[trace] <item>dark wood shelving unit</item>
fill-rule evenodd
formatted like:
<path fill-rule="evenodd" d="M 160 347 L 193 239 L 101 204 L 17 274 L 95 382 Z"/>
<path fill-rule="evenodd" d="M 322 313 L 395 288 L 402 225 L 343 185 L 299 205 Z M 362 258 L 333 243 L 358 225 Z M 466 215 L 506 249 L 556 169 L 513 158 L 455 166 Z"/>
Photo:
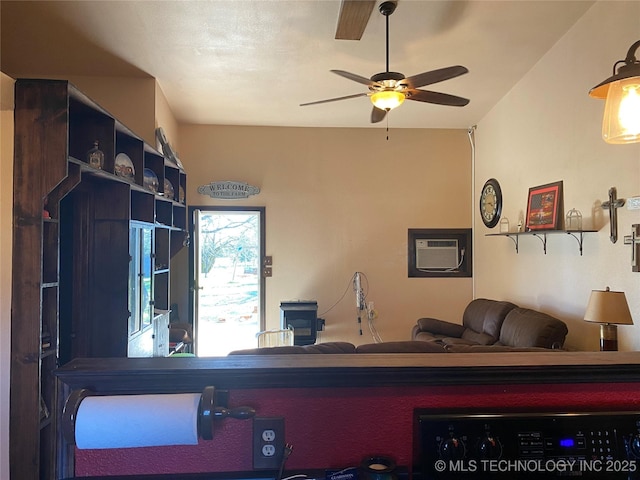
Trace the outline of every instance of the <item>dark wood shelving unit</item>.
<path fill-rule="evenodd" d="M 10 410 L 10 471 L 12 479 L 55 479 L 65 477 L 57 453 L 61 435 L 57 414 L 63 408 L 53 371 L 75 358 L 128 356 L 134 337 L 147 334 L 159 339 L 149 356 L 161 354 L 168 345 L 168 313 L 164 313 L 162 323 L 156 321 L 154 307 L 168 310 L 170 303 L 170 260 L 182 247 L 176 239 L 186 236 L 186 200 L 183 194 L 178 198 L 179 187 L 186 189 L 186 174 L 88 97 L 67 81 L 19 79 L 15 84 L 14 211 L 13 249 Z M 148 295 L 133 303 L 130 289 L 132 233 L 136 224 L 144 225 L 152 239 L 147 250 L 140 250 L 140 261 L 150 271 Z M 123 152 L 131 159 L 135 172 L 132 179 L 115 174 L 115 156 Z M 93 167 L 84 160 L 96 141 L 105 157 L 101 169 Z M 158 193 L 144 187 L 144 168 L 151 168 L 159 179 Z M 132 332 L 131 317 L 142 318 L 140 310 L 146 304 L 152 318 Z M 173 185 L 175 198 L 164 192 L 165 178 Z"/>

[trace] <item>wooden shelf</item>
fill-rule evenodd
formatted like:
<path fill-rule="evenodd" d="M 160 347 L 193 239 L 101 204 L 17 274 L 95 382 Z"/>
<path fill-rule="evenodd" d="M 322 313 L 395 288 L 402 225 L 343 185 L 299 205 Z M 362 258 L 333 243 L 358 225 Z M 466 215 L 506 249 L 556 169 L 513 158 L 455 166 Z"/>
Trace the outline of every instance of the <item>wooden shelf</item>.
<path fill-rule="evenodd" d="M 578 243 L 580 256 L 583 256 L 583 242 L 585 233 L 597 233 L 597 230 L 541 230 L 539 231 L 517 232 L 510 232 L 487 234 L 484 236 L 501 236 L 510 238 L 514 242 L 516 253 L 519 253 L 519 238 L 522 236 L 530 236 L 538 238 L 542 242 L 544 255 L 547 253 L 547 235 L 560 235 L 562 234 L 572 236 Z"/>
<path fill-rule="evenodd" d="M 66 80 L 18 79 L 15 84 L 13 211 L 14 215 L 13 244 L 22 246 L 13 250 L 12 283 L 10 465 L 11 478 L 61 478 L 65 476 L 58 445 L 58 395 L 53 371 L 77 357 L 127 357 L 129 343 L 137 332 L 131 333 L 130 312 L 144 304 L 146 317 L 137 311 L 143 329 L 151 331 L 154 304 L 168 308 L 170 301 L 170 258 L 183 246 L 175 240 L 186 227 L 186 198 L 179 202 L 178 191 L 186 189 L 186 173 Z M 133 229 L 150 231 L 148 244 L 137 243 L 141 268 L 147 269 L 149 285 L 143 284 L 145 296 L 134 300 L 130 289 L 132 237 Z M 125 153 L 131 160 L 135 170 L 133 180 L 115 174 L 115 156 Z M 89 165 L 86 156 L 96 141 L 105 158 L 100 169 Z M 144 188 L 144 168 L 152 168 L 160 183 L 157 193 Z M 164 178 L 173 183 L 174 199 L 164 194 Z M 48 406 L 49 417 L 39 421 L 40 399 Z M 51 346 L 42 350 L 43 336 Z M 159 234 L 159 246 L 153 240 L 156 229 Z M 155 251 L 159 247 L 161 255 L 157 264 Z M 161 297 L 155 302 L 154 293 Z"/>

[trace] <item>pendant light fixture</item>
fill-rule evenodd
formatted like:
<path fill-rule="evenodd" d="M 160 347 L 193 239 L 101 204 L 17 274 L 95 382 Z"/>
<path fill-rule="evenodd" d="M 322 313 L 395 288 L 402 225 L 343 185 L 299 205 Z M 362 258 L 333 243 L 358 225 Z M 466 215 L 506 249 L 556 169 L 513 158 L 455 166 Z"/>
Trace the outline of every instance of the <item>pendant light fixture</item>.
<path fill-rule="evenodd" d="M 613 75 L 591 89 L 589 95 L 593 98 L 606 99 L 602 130 L 603 139 L 608 143 L 615 144 L 626 144 L 640 142 L 640 61 L 636 60 L 635 53 L 640 47 L 640 39 L 630 47 L 624 60 L 617 61 L 613 67 Z M 616 67 L 623 62 L 623 64 L 616 71 Z"/>

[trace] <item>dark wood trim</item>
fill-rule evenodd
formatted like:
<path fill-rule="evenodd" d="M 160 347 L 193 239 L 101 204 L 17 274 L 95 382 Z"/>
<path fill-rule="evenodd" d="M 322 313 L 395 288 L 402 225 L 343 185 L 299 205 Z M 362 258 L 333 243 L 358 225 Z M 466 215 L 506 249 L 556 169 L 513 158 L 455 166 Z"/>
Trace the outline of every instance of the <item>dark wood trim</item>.
<path fill-rule="evenodd" d="M 574 353 L 539 353 L 435 354 L 363 354 L 237 356 L 210 358 L 76 359 L 56 371 L 58 379 L 73 389 L 88 388 L 95 392 L 104 394 L 137 393 L 198 392 L 208 385 L 227 389 L 264 388 L 361 387 L 390 386 L 426 386 L 544 384 L 605 383 L 637 382 L 640 374 L 640 352 L 578 352 Z"/>

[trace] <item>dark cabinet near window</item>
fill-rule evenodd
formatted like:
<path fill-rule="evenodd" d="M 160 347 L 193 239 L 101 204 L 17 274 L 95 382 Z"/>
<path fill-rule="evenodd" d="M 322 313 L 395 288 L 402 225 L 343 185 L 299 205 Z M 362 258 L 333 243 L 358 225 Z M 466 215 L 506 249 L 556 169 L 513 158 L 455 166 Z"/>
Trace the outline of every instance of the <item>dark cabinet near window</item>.
<path fill-rule="evenodd" d="M 52 479 L 65 477 L 65 465 L 58 464 L 55 454 L 59 428 L 56 416 L 63 402 L 56 393 L 53 370 L 76 357 L 115 357 L 167 355 L 171 259 L 183 246 L 186 234 L 186 174 L 66 80 L 18 80 L 15 85 L 14 208 L 12 283 L 10 466 L 12 479 Z"/>

